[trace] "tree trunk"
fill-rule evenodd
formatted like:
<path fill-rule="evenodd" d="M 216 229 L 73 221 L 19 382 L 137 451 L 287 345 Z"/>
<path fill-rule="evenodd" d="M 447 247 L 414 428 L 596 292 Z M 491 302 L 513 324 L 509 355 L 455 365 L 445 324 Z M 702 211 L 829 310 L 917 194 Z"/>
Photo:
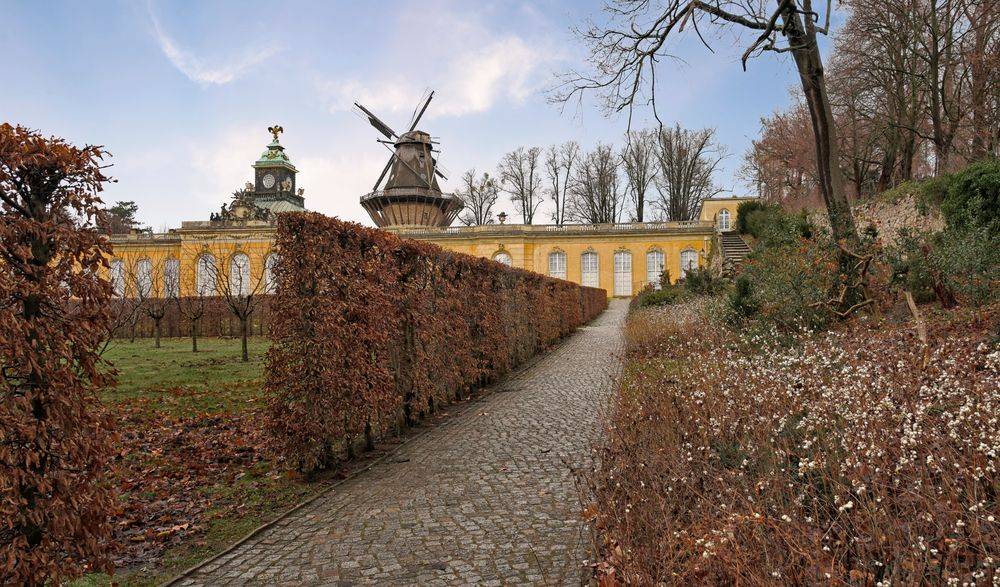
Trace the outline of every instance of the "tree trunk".
<path fill-rule="evenodd" d="M 895 167 L 896 157 L 896 142 L 892 141 L 884 153 L 881 165 L 880 173 L 877 184 L 876 193 L 881 193 L 892 187 L 892 178 Z"/>
<path fill-rule="evenodd" d="M 988 52 L 988 42 L 990 34 L 988 15 L 1000 7 L 1000 3 L 992 2 L 985 2 L 981 8 L 975 12 L 971 19 L 972 30 L 974 31 L 974 46 L 972 51 L 970 100 L 971 104 L 973 134 L 972 138 L 971 153 L 972 160 L 985 159 L 988 155 L 988 130 L 990 123 L 987 106 L 988 80 L 991 74 L 989 64 L 991 57 Z"/>
<path fill-rule="evenodd" d="M 815 24 L 808 18 L 805 29 L 798 13 L 793 10 L 783 12 L 782 17 L 789 45 L 798 48 L 792 51 L 809 109 L 816 143 L 818 180 L 820 189 L 826 206 L 834 239 L 856 246 L 859 242 L 851 209 L 846 195 L 844 181 L 839 165 L 838 147 L 832 111 L 825 84 L 823 64 L 815 34 Z"/>
<path fill-rule="evenodd" d="M 903 149 L 900 161 L 900 176 L 899 178 L 901 182 L 910 181 L 913 176 L 913 162 L 915 157 L 917 145 L 914 133 L 909 133 L 906 140 L 903 145 Z"/>
<path fill-rule="evenodd" d="M 154 318 L 154 326 L 155 348 L 161 348 L 161 327 L 160 325 L 162 318 Z"/>
<path fill-rule="evenodd" d="M 367 420 L 365 426 L 364 434 L 365 444 L 365 451 L 371 452 L 375 448 L 374 441 L 374 437 L 372 428 L 370 420 Z"/>
<path fill-rule="evenodd" d="M 197 330 L 198 320 L 192 320 L 191 327 L 192 348 L 192 352 L 198 352 L 197 341 Z"/>
<path fill-rule="evenodd" d="M 239 318 L 241 334 L 241 341 L 242 345 L 241 352 L 241 358 L 242 362 L 249 362 L 248 351 L 248 318 L 244 316 Z"/>

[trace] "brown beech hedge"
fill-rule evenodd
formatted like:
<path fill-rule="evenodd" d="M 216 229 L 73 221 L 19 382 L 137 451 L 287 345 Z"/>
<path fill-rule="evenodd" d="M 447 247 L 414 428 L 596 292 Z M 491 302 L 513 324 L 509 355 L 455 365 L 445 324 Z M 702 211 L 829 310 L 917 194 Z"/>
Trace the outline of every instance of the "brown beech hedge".
<path fill-rule="evenodd" d="M 95 147 L 76 148 L 60 139 L 44 137 L 28 129 L 0 123 L 0 585 L 55 585 L 86 570 L 108 568 L 106 554 L 110 536 L 109 512 L 113 505 L 113 491 L 103 477 L 110 450 L 111 422 L 102 413 L 95 391 L 107 383 L 97 350 L 108 334 L 110 283 L 99 274 L 111 249 L 98 195 L 107 179 L 101 172 L 102 149 Z"/>
<path fill-rule="evenodd" d="M 369 449 L 378 436 L 492 381 L 606 309 L 606 292 L 461 254 L 314 213 L 282 214 L 276 236 L 280 259 L 275 270 L 278 289 L 270 318 L 272 346 L 267 355 L 266 389 L 270 397 L 268 425 L 276 448 L 293 465 L 306 473 L 329 466 L 346 451 L 348 458 L 356 441 L 364 438 Z"/>

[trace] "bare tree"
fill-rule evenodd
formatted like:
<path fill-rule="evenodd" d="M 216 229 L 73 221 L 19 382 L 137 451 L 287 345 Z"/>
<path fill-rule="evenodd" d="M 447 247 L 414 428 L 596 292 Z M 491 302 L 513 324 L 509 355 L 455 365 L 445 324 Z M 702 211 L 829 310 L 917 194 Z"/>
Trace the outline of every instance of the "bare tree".
<path fill-rule="evenodd" d="M 112 297 L 109 301 L 112 309 L 112 319 L 109 324 L 109 343 L 115 332 L 127 327 L 130 343 L 135 341 L 138 322 L 144 314 L 144 301 L 137 293 L 137 264 L 140 258 L 133 256 L 120 256 L 110 260 L 110 279 L 112 287 Z"/>
<path fill-rule="evenodd" d="M 719 164 L 725 155 L 724 149 L 714 141 L 715 129 L 687 130 L 676 124 L 674 128 L 661 128 L 657 137 L 658 146 L 656 153 L 658 167 L 656 183 L 660 195 L 659 206 L 668 220 L 677 221 L 687 221 L 696 218 L 701 201 L 722 191 L 714 184 L 713 176 Z"/>
<path fill-rule="evenodd" d="M 647 0 L 608 0 L 607 12 L 613 16 L 607 25 L 593 25 L 580 33 L 591 49 L 592 73 L 571 72 L 564 77 L 562 85 L 553 98 L 565 102 L 586 91 L 595 90 L 604 94 L 606 108 L 614 111 L 631 110 L 637 101 L 648 100 L 656 113 L 656 62 L 663 59 L 666 40 L 689 26 L 700 34 L 704 22 L 755 32 L 757 36 L 742 55 L 744 69 L 749 58 L 766 51 L 791 53 L 797 69 L 813 127 L 819 184 L 835 238 L 857 244 L 858 239 L 841 172 L 834 120 L 826 87 L 823 64 L 817 40 L 817 34 L 828 34 L 832 0 L 827 0 L 823 22 L 812 0 L 777 0 L 774 10 L 766 9 L 764 2 L 736 0 L 670 0 L 654 3 Z"/>
<path fill-rule="evenodd" d="M 184 295 L 178 295 L 174 300 L 179 313 L 187 320 L 192 343 L 192 352 L 198 352 L 198 338 L 200 324 L 206 313 L 210 300 L 218 296 L 217 271 L 218 260 L 213 254 L 207 251 L 192 251 L 194 262 L 189 270 L 181 273 L 181 283 Z"/>
<path fill-rule="evenodd" d="M 922 132 L 921 114 L 926 100 L 922 79 L 926 74 L 926 63 L 918 57 L 916 48 L 921 31 L 915 20 L 914 7 L 907 3 L 895 3 L 878 0 L 848 0 L 844 3 L 851 9 L 850 16 L 838 35 L 833 63 L 834 103 L 863 100 L 855 113 L 870 126 L 869 132 L 877 135 L 881 157 L 875 191 L 882 191 L 911 178 L 918 149 L 918 133 Z M 847 119 L 847 124 L 856 125 L 857 121 Z M 845 117 L 840 116 L 843 127 Z"/>
<path fill-rule="evenodd" d="M 554 204 L 552 219 L 555 224 L 561 226 L 566 220 L 567 199 L 572 189 L 571 181 L 575 165 L 579 156 L 579 145 L 574 141 L 569 141 L 559 145 L 553 145 L 546 151 L 545 160 L 545 168 L 549 181 L 548 193 Z"/>
<path fill-rule="evenodd" d="M 983 0 L 965 10 L 973 31 L 973 38 L 965 53 L 965 60 L 969 69 L 969 94 L 972 136 L 970 143 L 970 158 L 974 160 L 1000 156 L 1000 0 Z"/>
<path fill-rule="evenodd" d="M 462 187 L 454 194 L 463 200 L 465 205 L 460 221 L 467 226 L 491 224 L 493 220 L 492 208 L 498 200 L 499 190 L 494 179 L 487 172 L 478 177 L 475 169 L 470 169 L 464 173 L 461 179 Z"/>
<path fill-rule="evenodd" d="M 542 178 L 539 166 L 541 153 L 541 149 L 537 147 L 526 148 L 520 147 L 515 150 L 505 154 L 498 165 L 498 175 L 501 181 L 502 189 L 508 193 L 512 202 L 518 205 L 524 224 L 532 224 L 534 215 L 543 200 L 540 187 Z"/>
<path fill-rule="evenodd" d="M 856 198 L 873 193 L 881 176 L 879 167 L 884 160 L 883 154 L 887 125 L 877 106 L 882 96 L 878 87 L 868 83 L 864 75 L 860 75 L 853 61 L 840 52 L 834 52 L 830 62 L 828 77 L 831 81 L 831 104 L 837 124 L 841 158 L 840 164 L 847 182 L 853 186 L 853 193 Z"/>
<path fill-rule="evenodd" d="M 179 294 L 179 266 L 176 258 L 159 256 L 155 258 L 144 257 L 135 262 L 135 294 L 141 302 L 141 311 L 153 321 L 153 331 L 155 343 L 155 348 L 161 348 L 161 324 L 169 306 L 176 303 L 176 299 Z"/>
<path fill-rule="evenodd" d="M 596 224 L 618 222 L 627 199 L 621 188 L 619 168 L 620 161 L 610 145 L 599 144 L 594 150 L 584 156 L 576 167 L 573 183 L 567 205 L 567 218 L 580 222 Z"/>
<path fill-rule="evenodd" d="M 657 132 L 651 128 L 637 131 L 628 131 L 625 136 L 626 143 L 621 153 L 627 184 L 627 188 L 631 201 L 634 214 L 632 219 L 636 222 L 643 222 L 647 193 L 656 176 L 657 146 Z"/>
<path fill-rule="evenodd" d="M 220 245 L 212 249 L 212 257 L 217 261 L 203 264 L 205 271 L 214 271 L 213 278 L 218 294 L 230 312 L 239 322 L 241 341 L 241 359 L 244 363 L 249 361 L 248 347 L 249 325 L 254 312 L 260 307 L 270 286 L 267 277 L 266 264 L 267 260 L 266 256 L 252 251 L 245 251 L 237 244 L 236 248 Z"/>

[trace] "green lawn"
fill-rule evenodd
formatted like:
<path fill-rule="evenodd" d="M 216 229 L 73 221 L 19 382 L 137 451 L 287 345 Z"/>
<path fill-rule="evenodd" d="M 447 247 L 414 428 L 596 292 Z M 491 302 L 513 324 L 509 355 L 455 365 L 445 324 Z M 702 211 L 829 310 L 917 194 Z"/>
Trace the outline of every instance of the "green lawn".
<path fill-rule="evenodd" d="M 149 408 L 180 416 L 204 412 L 212 413 L 237 409 L 248 400 L 259 398 L 263 377 L 264 356 L 269 345 L 267 338 L 257 337 L 249 340 L 250 361 L 246 364 L 240 360 L 240 339 L 203 338 L 198 341 L 199 353 L 192 352 L 190 339 L 161 339 L 161 348 L 155 348 L 152 339 L 140 339 L 135 342 L 113 341 L 103 355 L 118 372 L 118 386 L 103 393 L 102 398 L 106 403 L 137 399 L 143 400 Z"/>

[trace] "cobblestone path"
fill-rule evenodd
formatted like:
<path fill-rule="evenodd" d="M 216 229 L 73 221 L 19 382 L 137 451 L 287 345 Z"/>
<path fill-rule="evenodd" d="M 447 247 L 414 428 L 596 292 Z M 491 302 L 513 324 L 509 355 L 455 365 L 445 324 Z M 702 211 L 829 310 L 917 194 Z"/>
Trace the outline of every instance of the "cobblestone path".
<path fill-rule="evenodd" d="M 396 454 L 369 471 L 341 485 L 230 552 L 176 581 L 176 585 L 514 585 L 581 585 L 583 552 L 588 539 L 580 514 L 581 507 L 570 467 L 587 466 L 613 380 L 620 369 L 621 327 L 628 303 L 615 299 L 609 310 L 529 367 L 500 384 L 497 391 L 400 448 Z"/>

